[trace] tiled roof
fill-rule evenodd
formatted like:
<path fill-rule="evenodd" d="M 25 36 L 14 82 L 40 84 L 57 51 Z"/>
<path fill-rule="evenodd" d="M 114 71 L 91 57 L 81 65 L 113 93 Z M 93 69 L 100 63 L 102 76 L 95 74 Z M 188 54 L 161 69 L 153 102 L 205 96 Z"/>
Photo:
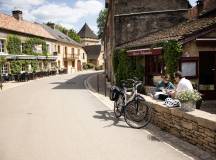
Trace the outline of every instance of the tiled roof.
<path fill-rule="evenodd" d="M 76 46 L 80 46 L 81 48 L 81 44 L 75 41 L 63 33 L 56 29 L 55 30 L 44 24 L 42 25 L 45 30 L 47 31 L 59 41 L 65 43 L 71 44 Z"/>
<path fill-rule="evenodd" d="M 81 38 L 85 38 L 98 39 L 94 32 L 91 30 L 89 26 L 85 23 L 81 30 L 80 30 L 78 34 Z"/>
<path fill-rule="evenodd" d="M 212 18 L 205 18 L 194 20 L 184 22 L 177 25 L 168 29 L 165 29 L 148 35 L 142 38 L 124 44 L 120 46 L 117 47 L 120 48 L 131 48 L 145 46 L 159 43 L 163 41 L 170 40 L 183 40 L 183 39 L 199 33 L 202 31 L 203 31 L 212 27 L 214 27 L 216 30 L 216 17 Z"/>
<path fill-rule="evenodd" d="M 40 37 L 51 39 L 55 39 L 54 37 L 45 30 L 44 30 L 42 26 L 38 24 L 29 22 L 24 20 L 18 20 L 12 16 L 7 15 L 2 13 L 0 13 L 0 29 L 4 29 L 7 30 L 21 33 L 26 34 L 27 34 Z"/>
<path fill-rule="evenodd" d="M 85 46 L 84 48 L 87 54 L 88 59 L 98 59 L 99 56 L 101 51 L 101 45 L 91 45 L 89 46 Z"/>

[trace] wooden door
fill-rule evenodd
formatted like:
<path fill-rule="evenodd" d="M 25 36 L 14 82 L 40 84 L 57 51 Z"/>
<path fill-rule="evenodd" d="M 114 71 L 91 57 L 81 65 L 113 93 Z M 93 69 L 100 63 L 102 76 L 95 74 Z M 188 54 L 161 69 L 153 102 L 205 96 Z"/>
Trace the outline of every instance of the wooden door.
<path fill-rule="evenodd" d="M 207 99 L 216 99 L 216 52 L 200 52 L 199 55 L 199 90 L 204 94 L 204 98 Z"/>
<path fill-rule="evenodd" d="M 80 71 L 82 70 L 81 61 L 79 59 L 77 62 L 77 70 Z"/>

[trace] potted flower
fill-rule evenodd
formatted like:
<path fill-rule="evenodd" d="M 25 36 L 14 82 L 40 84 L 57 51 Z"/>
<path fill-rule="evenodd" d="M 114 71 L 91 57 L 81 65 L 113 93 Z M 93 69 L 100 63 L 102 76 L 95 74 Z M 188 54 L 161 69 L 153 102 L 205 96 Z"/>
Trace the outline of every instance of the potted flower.
<path fill-rule="evenodd" d="M 181 108 L 186 111 L 191 111 L 195 109 L 196 107 L 196 102 L 202 99 L 201 94 L 196 90 L 186 90 L 184 91 L 183 91 L 177 94 L 176 98 L 180 100 L 181 104 Z"/>

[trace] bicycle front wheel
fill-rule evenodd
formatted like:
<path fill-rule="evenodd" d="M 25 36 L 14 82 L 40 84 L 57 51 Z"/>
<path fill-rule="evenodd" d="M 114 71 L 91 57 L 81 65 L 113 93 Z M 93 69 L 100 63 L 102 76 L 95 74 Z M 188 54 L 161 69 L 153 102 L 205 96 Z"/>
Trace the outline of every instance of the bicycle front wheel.
<path fill-rule="evenodd" d="M 130 127 L 134 128 L 139 129 L 146 126 L 150 121 L 151 119 L 151 108 L 147 105 L 145 101 L 141 100 L 133 100 L 126 105 L 125 109 L 124 118 L 126 122 Z"/>

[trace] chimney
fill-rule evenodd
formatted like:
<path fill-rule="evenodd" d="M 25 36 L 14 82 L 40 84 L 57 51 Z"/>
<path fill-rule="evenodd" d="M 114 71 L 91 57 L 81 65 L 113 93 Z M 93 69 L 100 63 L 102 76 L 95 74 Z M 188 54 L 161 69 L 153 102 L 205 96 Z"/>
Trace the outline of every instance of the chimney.
<path fill-rule="evenodd" d="M 17 19 L 18 20 L 23 20 L 22 11 L 20 10 L 16 10 L 12 11 L 12 13 L 13 17 Z"/>
<path fill-rule="evenodd" d="M 109 0 L 106 0 L 105 3 L 105 8 L 109 8 Z"/>
<path fill-rule="evenodd" d="M 197 0 L 197 10 L 198 14 L 197 12 L 198 16 L 199 16 L 203 10 L 204 6 L 204 4 L 203 0 Z"/>
<path fill-rule="evenodd" d="M 55 23 L 48 22 L 47 25 L 48 26 L 51 28 L 55 30 Z"/>

